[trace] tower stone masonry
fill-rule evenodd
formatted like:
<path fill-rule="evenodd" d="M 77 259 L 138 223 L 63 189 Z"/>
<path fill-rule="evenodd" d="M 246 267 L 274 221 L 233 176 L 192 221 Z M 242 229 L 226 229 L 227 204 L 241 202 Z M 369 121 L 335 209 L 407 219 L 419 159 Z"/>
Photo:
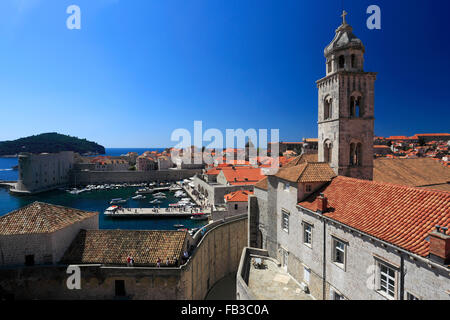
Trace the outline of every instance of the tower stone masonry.
<path fill-rule="evenodd" d="M 316 82 L 318 89 L 318 161 L 328 162 L 336 174 L 355 178 L 372 180 L 373 176 L 374 99 L 374 84 L 377 73 L 364 71 L 364 57 L 365 49 L 361 41 L 353 33 L 353 28 L 345 21 L 346 11 L 342 14 L 343 21 L 336 31 L 336 35 L 330 44 L 325 48 L 324 53 L 326 60 L 326 76 Z"/>

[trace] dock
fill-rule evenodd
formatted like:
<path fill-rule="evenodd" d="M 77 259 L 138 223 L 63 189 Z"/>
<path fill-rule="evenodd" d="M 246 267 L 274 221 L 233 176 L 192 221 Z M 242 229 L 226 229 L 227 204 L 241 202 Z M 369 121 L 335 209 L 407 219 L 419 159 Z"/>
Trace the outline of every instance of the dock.
<path fill-rule="evenodd" d="M 0 180 L 0 187 L 4 187 L 10 189 L 10 188 L 13 189 L 16 187 L 17 183 L 17 181 L 10 181 Z"/>
<path fill-rule="evenodd" d="M 130 217 L 135 217 L 170 218 L 176 218 L 189 217 L 198 212 L 204 212 L 207 216 L 211 213 L 207 211 L 209 210 L 201 211 L 198 209 L 189 210 L 170 208 L 125 208 L 112 212 L 104 211 L 105 216 L 117 218 Z"/>

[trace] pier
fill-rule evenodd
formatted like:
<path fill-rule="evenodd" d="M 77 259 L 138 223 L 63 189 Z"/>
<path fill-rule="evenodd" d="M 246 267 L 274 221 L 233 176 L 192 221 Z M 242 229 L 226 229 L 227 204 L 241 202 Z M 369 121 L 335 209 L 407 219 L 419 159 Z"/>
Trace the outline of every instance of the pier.
<path fill-rule="evenodd" d="M 0 180 L 0 187 L 4 187 L 10 189 L 14 189 L 16 187 L 17 181 L 12 181 Z"/>
<path fill-rule="evenodd" d="M 179 208 L 123 208 L 112 212 L 105 211 L 104 215 L 111 217 L 152 217 L 156 218 L 160 217 L 165 218 L 171 217 L 176 218 L 185 217 L 189 217 L 197 213 L 202 212 L 206 215 L 210 215 L 210 210 L 201 210 L 198 208 L 189 209 Z"/>

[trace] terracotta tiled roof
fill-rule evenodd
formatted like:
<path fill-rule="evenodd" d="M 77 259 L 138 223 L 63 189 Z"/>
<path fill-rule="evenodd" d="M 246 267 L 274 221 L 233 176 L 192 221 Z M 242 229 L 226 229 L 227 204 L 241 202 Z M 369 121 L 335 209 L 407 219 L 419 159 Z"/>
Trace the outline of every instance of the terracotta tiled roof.
<path fill-rule="evenodd" d="M 419 137 L 422 136 L 426 137 L 424 136 L 441 136 L 446 137 L 450 136 L 450 134 L 448 133 L 430 133 L 428 134 L 418 134 L 414 135 Z"/>
<path fill-rule="evenodd" d="M 327 197 L 329 208 L 325 215 L 344 224 L 419 255 L 427 256 L 429 248 L 429 243 L 426 238 L 436 225 L 450 228 L 450 192 L 431 190 L 370 181 L 338 176 L 328 184 L 299 204 L 301 206 L 316 212 L 318 202 L 317 195 L 322 192 Z"/>
<path fill-rule="evenodd" d="M 252 191 L 244 190 L 237 190 L 239 191 L 232 192 L 224 196 L 226 202 L 247 202 L 248 200 L 248 196 L 254 193 Z"/>
<path fill-rule="evenodd" d="M 268 190 L 268 178 L 267 176 L 265 177 L 256 183 L 254 187 L 264 190 Z"/>
<path fill-rule="evenodd" d="M 450 182 L 450 169 L 429 158 L 414 158 L 410 159 L 374 159 L 373 181 L 392 183 L 411 186 L 423 186 Z"/>
<path fill-rule="evenodd" d="M 127 258 L 130 254 L 134 259 L 134 265 L 155 266 L 159 257 L 164 264 L 167 257 L 169 258 L 169 263 L 173 264 L 175 255 L 179 260 L 182 253 L 184 243 L 187 235 L 187 231 L 152 231 L 130 230 L 81 230 L 69 247 L 61 260 L 62 263 L 71 264 L 75 263 L 80 264 L 89 264 L 93 263 L 114 265 L 127 263 Z"/>
<path fill-rule="evenodd" d="M 76 209 L 39 202 L 34 202 L 30 204 L 0 217 L 0 235 L 26 234 L 49 233 L 62 229 L 72 224 L 93 216 L 98 215 L 98 212 L 85 211 Z"/>
<path fill-rule="evenodd" d="M 261 168 L 245 167 L 236 167 L 222 171 L 228 183 L 235 185 L 239 185 L 254 184 L 263 178 L 265 176 L 261 172 Z"/>
<path fill-rule="evenodd" d="M 385 139 L 390 140 L 411 140 L 415 139 L 414 137 L 400 136 L 391 136 Z"/>
<path fill-rule="evenodd" d="M 213 168 L 212 168 L 206 171 L 205 174 L 210 175 L 217 175 L 222 171 L 221 168 L 217 168 L 215 167 Z"/>
<path fill-rule="evenodd" d="M 283 168 L 296 166 L 298 165 L 307 162 L 318 162 L 318 154 L 316 153 L 311 153 L 307 154 L 303 154 L 296 157 L 292 159 L 282 167 L 285 167 Z"/>
<path fill-rule="evenodd" d="M 276 175 L 277 177 L 293 182 L 324 182 L 331 181 L 332 178 L 336 176 L 334 172 L 331 168 L 328 163 L 312 162 L 305 162 L 305 163 L 292 167 L 285 168 L 281 168 Z"/>

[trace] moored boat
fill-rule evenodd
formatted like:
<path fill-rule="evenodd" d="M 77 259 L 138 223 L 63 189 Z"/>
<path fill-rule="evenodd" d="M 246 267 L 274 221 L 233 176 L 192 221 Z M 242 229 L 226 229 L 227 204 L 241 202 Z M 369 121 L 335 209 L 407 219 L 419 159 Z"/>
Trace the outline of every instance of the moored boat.
<path fill-rule="evenodd" d="M 110 204 L 115 204 L 126 203 L 127 201 L 126 199 L 118 198 L 114 198 L 116 199 L 112 199 L 110 202 Z"/>
<path fill-rule="evenodd" d="M 194 213 L 191 215 L 191 219 L 194 220 L 207 220 L 209 216 L 204 213 Z"/>
<path fill-rule="evenodd" d="M 115 205 L 113 205 L 109 207 L 104 211 L 109 212 L 114 212 L 119 209 L 119 206 Z"/>

